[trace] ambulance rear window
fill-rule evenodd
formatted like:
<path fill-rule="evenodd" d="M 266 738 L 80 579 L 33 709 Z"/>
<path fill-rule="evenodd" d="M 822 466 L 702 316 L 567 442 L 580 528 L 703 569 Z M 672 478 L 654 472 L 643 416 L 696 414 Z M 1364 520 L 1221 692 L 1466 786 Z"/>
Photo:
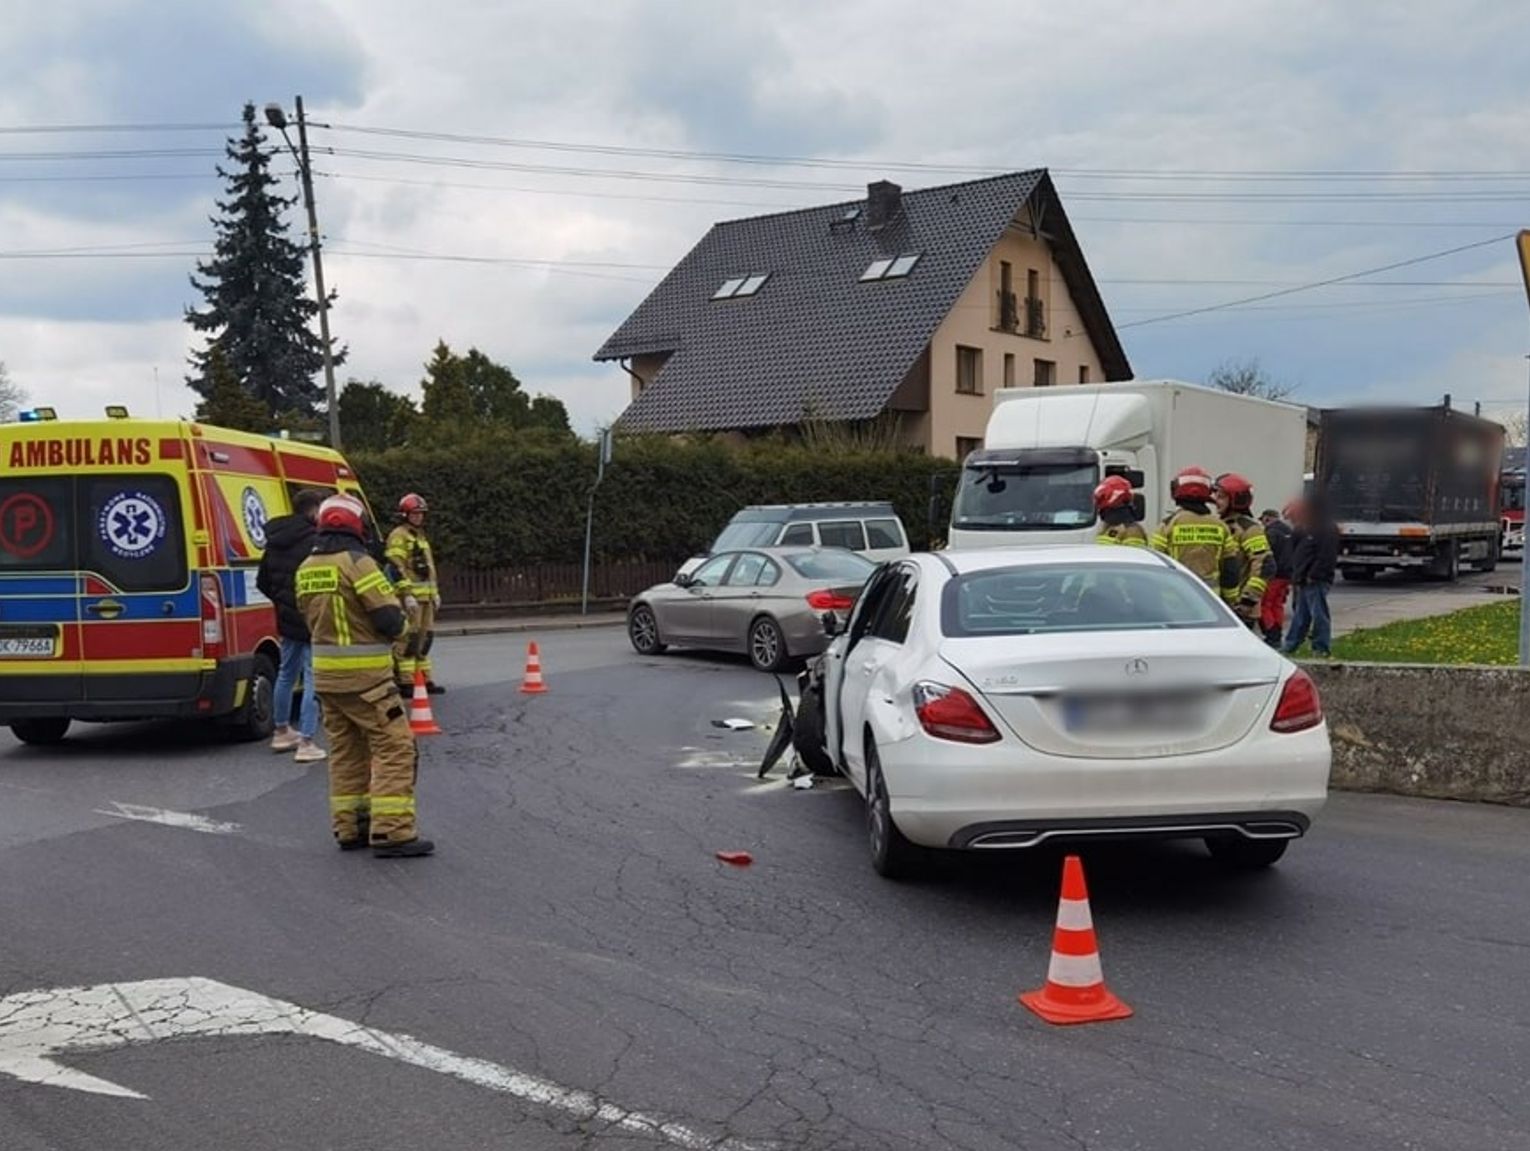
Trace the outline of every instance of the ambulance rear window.
<path fill-rule="evenodd" d="M 170 591 L 183 588 L 187 581 L 184 528 L 178 486 L 170 476 L 157 475 L 79 476 L 77 496 L 81 569 L 99 575 L 125 592 Z"/>
<path fill-rule="evenodd" d="M 73 481 L 67 477 L 0 478 L 0 573 L 60 571 L 74 571 Z"/>
<path fill-rule="evenodd" d="M 99 576 L 123 592 L 175 591 L 185 587 L 188 579 L 184 526 L 178 486 L 171 477 L 163 475 L 119 475 L 47 476 L 0 479 L 0 573 L 88 572 Z"/>

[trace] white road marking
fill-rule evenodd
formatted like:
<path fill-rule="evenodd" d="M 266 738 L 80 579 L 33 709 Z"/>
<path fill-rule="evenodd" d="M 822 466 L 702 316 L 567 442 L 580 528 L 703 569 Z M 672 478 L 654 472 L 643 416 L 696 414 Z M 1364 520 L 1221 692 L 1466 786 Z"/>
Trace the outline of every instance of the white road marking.
<path fill-rule="evenodd" d="M 761 1151 L 763 1145 L 712 1137 L 684 1125 L 616 1105 L 588 1091 L 570 1088 L 482 1059 L 458 1054 L 403 1034 L 382 1031 L 205 978 L 189 977 L 23 992 L 0 999 L 0 1073 L 27 1082 L 128 1099 L 147 1099 L 140 1092 L 67 1067 L 55 1060 L 67 1052 L 96 1052 L 179 1038 L 293 1034 L 325 1040 L 423 1068 L 591 1122 L 663 1140 L 687 1151 Z"/>
<path fill-rule="evenodd" d="M 180 812 L 112 801 L 112 810 L 96 809 L 96 814 L 136 821 L 155 823 L 167 826 L 211 834 L 236 834 L 242 830 L 241 824 L 217 821 L 192 813 Z"/>

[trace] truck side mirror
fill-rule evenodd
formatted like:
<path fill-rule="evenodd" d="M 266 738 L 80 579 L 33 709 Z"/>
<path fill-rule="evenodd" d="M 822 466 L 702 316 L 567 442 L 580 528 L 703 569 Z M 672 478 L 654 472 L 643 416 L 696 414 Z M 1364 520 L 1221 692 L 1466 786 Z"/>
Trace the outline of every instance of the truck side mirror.
<path fill-rule="evenodd" d="M 1135 492 L 1132 498 L 1132 507 L 1134 515 L 1138 521 L 1144 520 L 1146 516 L 1145 496 L 1140 492 Z"/>

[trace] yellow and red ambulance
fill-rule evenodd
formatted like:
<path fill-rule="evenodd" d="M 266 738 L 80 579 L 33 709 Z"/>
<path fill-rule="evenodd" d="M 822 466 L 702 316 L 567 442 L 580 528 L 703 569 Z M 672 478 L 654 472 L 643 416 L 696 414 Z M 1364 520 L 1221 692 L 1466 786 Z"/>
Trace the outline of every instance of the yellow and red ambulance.
<path fill-rule="evenodd" d="M 104 421 L 58 421 L 48 408 L 22 414 L 23 422 L 0 425 L 0 720 L 27 744 L 50 744 L 63 740 L 72 722 L 218 717 L 253 740 L 270 734 L 279 645 L 274 607 L 255 587 L 267 520 L 290 513 L 292 496 L 304 487 L 361 494 L 355 475 L 340 454 L 325 447 L 181 421 L 134 419 L 113 407 Z"/>

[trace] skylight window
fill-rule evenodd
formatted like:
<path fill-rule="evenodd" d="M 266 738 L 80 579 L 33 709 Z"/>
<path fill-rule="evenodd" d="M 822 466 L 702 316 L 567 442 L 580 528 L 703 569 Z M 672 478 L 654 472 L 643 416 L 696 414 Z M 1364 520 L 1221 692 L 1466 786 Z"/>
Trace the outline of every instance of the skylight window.
<path fill-rule="evenodd" d="M 860 278 L 861 282 L 883 280 L 906 277 L 913 269 L 921 257 L 922 253 L 909 253 L 890 258 L 879 259 L 871 263 Z"/>
<path fill-rule="evenodd" d="M 747 276 L 732 278 L 725 281 L 713 296 L 712 300 L 719 300 L 751 296 L 757 293 L 769 278 L 770 273 L 752 273 Z"/>

